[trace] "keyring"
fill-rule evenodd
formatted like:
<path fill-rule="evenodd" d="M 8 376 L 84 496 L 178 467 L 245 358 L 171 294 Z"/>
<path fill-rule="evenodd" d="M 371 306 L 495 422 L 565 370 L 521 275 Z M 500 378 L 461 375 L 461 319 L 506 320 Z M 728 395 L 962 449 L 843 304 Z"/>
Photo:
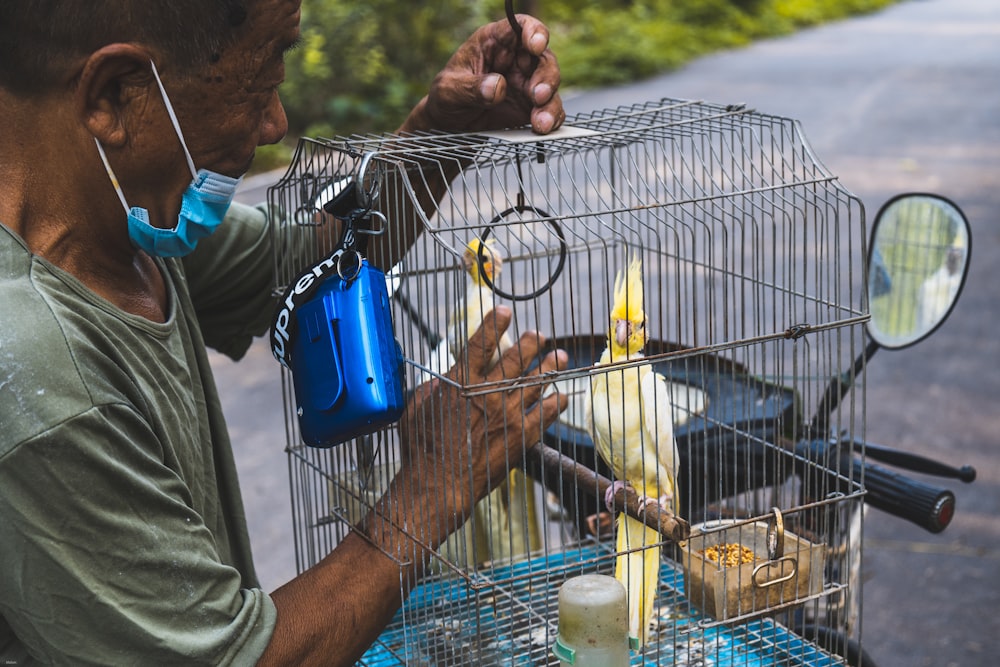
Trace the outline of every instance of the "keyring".
<path fill-rule="evenodd" d="M 356 250 L 351 251 L 345 251 L 338 256 L 336 266 L 336 271 L 339 278 L 346 282 L 350 282 L 356 278 L 360 273 L 363 260 L 363 256 Z M 346 276 L 343 270 L 344 266 L 344 256 L 351 255 L 355 261 L 352 265 L 354 270 L 352 274 Z"/>
<path fill-rule="evenodd" d="M 477 256 L 478 269 L 484 283 L 498 296 L 515 301 L 526 301 L 539 297 L 551 288 L 561 273 L 564 267 L 568 250 L 568 245 L 560 225 L 548 212 L 530 205 L 519 204 L 496 215 L 484 229 L 481 235 L 483 243 L 480 247 Z M 493 226 L 511 214 L 531 212 L 545 220 L 559 238 L 559 259 L 555 269 L 547 282 L 538 289 L 526 295 L 517 295 L 503 291 L 495 285 L 484 270 L 484 263 L 487 259 L 483 250 L 483 246 L 491 232 Z"/>

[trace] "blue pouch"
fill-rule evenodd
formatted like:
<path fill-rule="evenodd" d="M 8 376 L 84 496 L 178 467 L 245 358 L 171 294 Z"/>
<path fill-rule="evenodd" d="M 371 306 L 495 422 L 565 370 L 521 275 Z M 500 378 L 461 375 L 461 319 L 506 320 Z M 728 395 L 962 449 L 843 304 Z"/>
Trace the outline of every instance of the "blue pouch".
<path fill-rule="evenodd" d="M 299 275 L 286 289 L 279 302 L 271 328 L 272 351 L 276 359 L 291 371 L 301 440 L 311 447 L 330 447 L 376 431 L 397 422 L 405 408 L 405 395 L 402 352 L 394 334 L 385 274 L 368 263 L 363 254 L 369 236 L 381 233 L 366 226 L 373 218 L 386 219 L 368 206 L 377 194 L 377 188 L 360 196 L 356 178 L 343 179 L 325 203 L 316 202 L 309 215 L 321 210 L 344 222 L 341 237 L 333 253 Z"/>
<path fill-rule="evenodd" d="M 310 299 L 294 310 L 297 323 L 291 345 L 290 363 L 302 439 L 308 446 L 329 447 L 372 432 L 392 424 L 400 418 L 405 407 L 402 352 L 394 337 L 390 308 L 384 273 L 363 261 L 355 277 L 349 280 L 337 275 L 327 277 Z"/>

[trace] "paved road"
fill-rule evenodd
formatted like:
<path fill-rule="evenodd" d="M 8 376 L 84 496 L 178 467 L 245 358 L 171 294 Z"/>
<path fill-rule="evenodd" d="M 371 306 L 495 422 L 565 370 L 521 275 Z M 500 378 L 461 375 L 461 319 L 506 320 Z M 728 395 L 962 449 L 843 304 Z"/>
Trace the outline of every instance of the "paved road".
<path fill-rule="evenodd" d="M 1000 316 L 1000 7 L 996 0 L 911 0 L 882 12 L 702 59 L 680 71 L 621 88 L 566 95 L 570 112 L 641 102 L 665 96 L 747 104 L 761 111 L 799 119 L 818 156 L 865 204 L 870 217 L 891 194 L 906 190 L 936 191 L 950 197 L 966 210 L 973 227 L 972 270 L 967 288 L 950 321 L 928 341 L 908 351 L 879 353 L 866 375 L 868 436 L 873 440 L 979 469 L 979 479 L 972 485 L 945 482 L 958 496 L 958 515 L 945 533 L 937 536 L 873 510 L 866 523 L 863 644 L 882 667 L 991 667 L 1000 663 L 1000 471 Z M 294 575 L 278 369 L 261 342 L 238 365 L 219 358 L 215 364 L 240 466 L 258 567 L 265 586 L 274 587 Z M 260 201 L 262 180 L 250 180 L 240 198 Z"/>

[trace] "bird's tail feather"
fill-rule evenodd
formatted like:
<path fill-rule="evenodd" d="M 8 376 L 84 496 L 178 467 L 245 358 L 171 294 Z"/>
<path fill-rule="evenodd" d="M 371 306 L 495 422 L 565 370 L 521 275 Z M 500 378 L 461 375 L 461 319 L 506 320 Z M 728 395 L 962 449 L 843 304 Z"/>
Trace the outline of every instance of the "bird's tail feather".
<path fill-rule="evenodd" d="M 541 548 L 541 539 L 534 484 L 524 471 L 514 467 L 505 479 L 485 498 L 478 503 L 474 510 L 477 528 L 475 537 L 478 551 L 482 560 L 505 560 L 528 554 Z"/>
<path fill-rule="evenodd" d="M 653 603 L 658 592 L 660 561 L 660 548 L 658 544 L 662 539 L 659 532 L 623 513 L 618 515 L 617 526 L 617 550 L 621 553 L 616 560 L 616 577 L 626 589 L 630 637 L 636 638 L 640 648 L 646 644 L 653 611 Z"/>

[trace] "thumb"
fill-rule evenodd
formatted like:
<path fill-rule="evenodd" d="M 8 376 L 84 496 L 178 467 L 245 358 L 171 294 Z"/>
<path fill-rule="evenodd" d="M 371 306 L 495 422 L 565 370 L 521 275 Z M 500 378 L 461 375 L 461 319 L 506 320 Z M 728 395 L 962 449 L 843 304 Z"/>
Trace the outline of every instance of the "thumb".
<path fill-rule="evenodd" d="M 442 109 L 481 109 L 485 105 L 490 106 L 502 101 L 506 97 L 507 85 L 506 78 L 497 73 L 489 73 L 484 76 L 470 71 L 449 71 L 440 73 L 432 87 L 434 103 Z"/>

